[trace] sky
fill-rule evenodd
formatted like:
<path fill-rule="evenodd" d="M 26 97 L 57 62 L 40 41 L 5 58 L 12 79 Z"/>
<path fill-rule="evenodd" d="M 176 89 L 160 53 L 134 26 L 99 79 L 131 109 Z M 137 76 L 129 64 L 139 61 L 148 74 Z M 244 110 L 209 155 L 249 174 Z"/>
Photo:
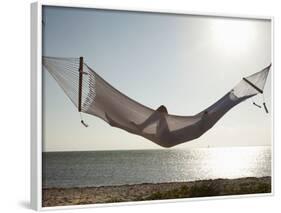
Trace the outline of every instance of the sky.
<path fill-rule="evenodd" d="M 168 109 L 169 113 L 181 115 L 193 115 L 214 103 L 237 84 L 244 77 L 259 71 L 271 63 L 271 22 L 267 20 L 232 18 L 173 14 L 70 8 L 44 6 L 43 13 L 43 55 L 61 57 L 84 57 L 84 61 L 109 83 L 123 93 L 143 104 L 155 109 L 164 104 Z M 130 149 L 161 149 L 161 147 L 144 138 L 129 133 L 123 130 L 111 127 L 99 118 L 87 114 L 83 114 L 84 119 L 89 125 L 88 129 L 81 125 L 78 111 L 47 71 L 43 68 L 43 151 L 119 150 Z M 271 112 L 267 115 L 263 109 L 256 108 L 249 99 L 235 107 L 224 116 L 215 126 L 198 139 L 173 147 L 177 149 L 184 149 L 200 147 L 251 146 L 258 146 L 271 145 Z M 264 97 L 269 109 L 271 109 L 271 71 L 264 90 Z M 258 103 L 262 104 L 263 97 L 259 95 L 253 98 Z"/>

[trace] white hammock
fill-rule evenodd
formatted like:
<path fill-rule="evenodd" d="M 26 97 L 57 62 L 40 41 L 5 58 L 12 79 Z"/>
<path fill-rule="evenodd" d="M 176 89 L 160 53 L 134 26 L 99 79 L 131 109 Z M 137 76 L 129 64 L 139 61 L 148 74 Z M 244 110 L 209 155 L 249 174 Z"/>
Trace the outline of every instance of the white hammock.
<path fill-rule="evenodd" d="M 120 128 L 129 132 L 146 138 L 163 147 L 170 147 L 198 138 L 208 130 L 229 110 L 236 105 L 249 98 L 263 92 L 264 87 L 270 67 L 269 66 L 258 72 L 241 80 L 235 87 L 215 103 L 206 109 L 193 116 L 181 116 L 171 115 L 167 113 L 166 108 L 162 106 L 155 110 L 145 106 L 131 99 L 117 90 L 104 80 L 94 71 L 80 58 L 67 58 L 43 57 L 43 65 L 49 72 L 57 82 L 77 108 L 82 112 L 97 116 L 105 121 L 114 127 Z"/>

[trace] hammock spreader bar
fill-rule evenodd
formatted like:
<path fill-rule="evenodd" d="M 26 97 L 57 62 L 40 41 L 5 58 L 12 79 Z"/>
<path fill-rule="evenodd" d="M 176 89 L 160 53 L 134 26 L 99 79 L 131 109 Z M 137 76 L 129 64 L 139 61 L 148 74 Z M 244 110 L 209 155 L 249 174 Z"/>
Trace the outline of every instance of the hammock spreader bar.
<path fill-rule="evenodd" d="M 83 72 L 83 66 L 84 62 L 83 61 L 83 57 L 80 57 L 79 60 L 79 77 L 78 94 L 78 111 L 80 112 L 81 122 L 85 127 L 88 127 L 88 123 L 87 125 L 82 118 L 81 112 L 82 108 L 82 93 L 83 95 L 82 90 L 83 78 L 83 74 L 87 74 Z"/>
<path fill-rule="evenodd" d="M 78 89 L 79 93 L 78 98 L 78 111 L 81 112 L 82 94 L 82 90 L 83 74 L 83 57 L 80 57 L 79 62 L 79 87 Z"/>
<path fill-rule="evenodd" d="M 264 92 L 261 90 L 261 89 L 256 86 L 251 82 L 245 78 L 242 79 L 245 81 L 255 89 L 259 92 L 262 93 Z"/>

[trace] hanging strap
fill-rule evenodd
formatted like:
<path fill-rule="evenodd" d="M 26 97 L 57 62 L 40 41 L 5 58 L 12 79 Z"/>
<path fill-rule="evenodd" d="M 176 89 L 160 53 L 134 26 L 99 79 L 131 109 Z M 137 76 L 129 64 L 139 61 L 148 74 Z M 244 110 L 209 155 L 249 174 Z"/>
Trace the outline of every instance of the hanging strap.
<path fill-rule="evenodd" d="M 263 106 L 266 113 L 269 113 L 268 109 L 265 102 L 264 95 L 263 93 Z"/>
<path fill-rule="evenodd" d="M 81 123 L 81 125 L 82 123 L 84 127 L 85 125 L 86 129 L 89 125 L 86 123 L 84 121 L 82 117 L 82 116 L 81 112 L 79 112 Z"/>
<path fill-rule="evenodd" d="M 269 112 L 267 108 L 266 103 L 264 101 L 263 105 L 266 113 L 270 113 Z"/>
<path fill-rule="evenodd" d="M 81 122 L 87 129 L 88 125 L 89 124 L 86 124 L 82 119 Z"/>
<path fill-rule="evenodd" d="M 269 113 L 268 109 L 265 102 L 264 95 L 263 93 L 263 107 L 266 113 Z M 259 108 L 262 108 L 262 106 L 258 104 L 257 104 L 252 100 L 253 105 Z"/>
<path fill-rule="evenodd" d="M 256 107 L 261 108 L 261 106 L 257 104 L 254 102 L 253 101 L 253 105 L 258 106 Z"/>

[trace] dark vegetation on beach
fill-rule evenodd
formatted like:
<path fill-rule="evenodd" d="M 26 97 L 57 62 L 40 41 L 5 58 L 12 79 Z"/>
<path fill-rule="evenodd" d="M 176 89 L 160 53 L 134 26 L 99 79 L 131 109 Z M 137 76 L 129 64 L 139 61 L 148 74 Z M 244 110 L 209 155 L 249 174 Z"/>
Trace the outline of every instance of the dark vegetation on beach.
<path fill-rule="evenodd" d="M 262 181 L 253 181 L 250 177 L 247 181 L 247 179 L 242 181 L 241 180 L 236 183 L 232 185 L 229 181 L 222 179 L 218 179 L 214 181 L 204 180 L 206 181 L 200 181 L 194 182 L 194 185 L 190 186 L 184 185 L 178 188 L 164 192 L 156 192 L 146 198 L 150 200 L 171 199 L 180 198 L 205 197 L 215 196 L 232 195 L 252 194 L 261 193 L 271 193 L 271 183 Z"/>
<path fill-rule="evenodd" d="M 260 178 L 248 177 L 250 178 L 228 179 L 223 179 L 207 180 L 188 182 L 161 183 L 153 184 L 148 183 L 131 185 L 95 187 L 75 188 L 53 188 L 43 189 L 43 207 L 52 206 L 75 205 L 85 204 L 121 202 L 138 201 L 151 200 L 176 199 L 182 198 L 203 197 L 250 194 L 269 193 L 271 192 L 271 177 L 264 177 Z"/>

